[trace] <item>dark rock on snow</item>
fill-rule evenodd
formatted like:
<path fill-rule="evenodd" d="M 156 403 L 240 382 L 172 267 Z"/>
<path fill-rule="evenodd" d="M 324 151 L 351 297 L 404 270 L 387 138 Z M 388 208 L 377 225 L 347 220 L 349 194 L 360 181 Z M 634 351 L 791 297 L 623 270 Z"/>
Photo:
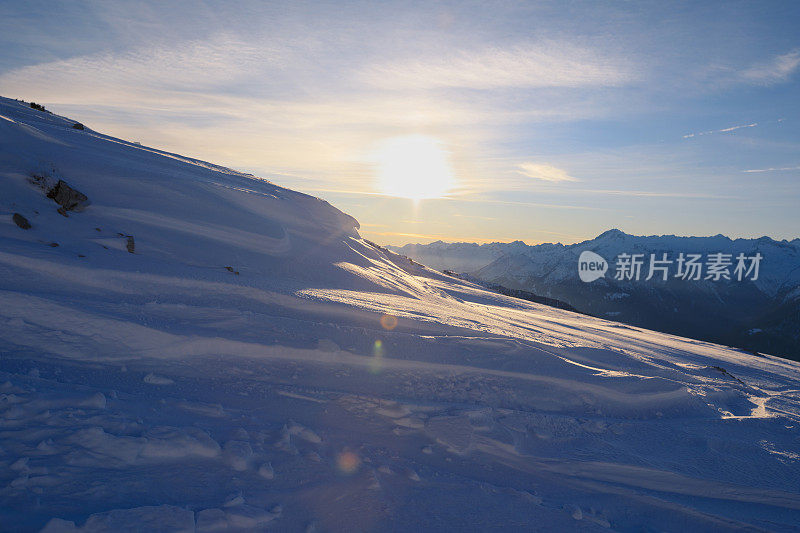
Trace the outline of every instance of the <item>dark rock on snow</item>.
<path fill-rule="evenodd" d="M 71 187 L 64 180 L 58 180 L 55 186 L 47 192 L 47 197 L 52 199 L 66 210 L 82 211 L 85 207 L 89 205 L 88 197 L 82 193 Z"/>
<path fill-rule="evenodd" d="M 16 225 L 21 228 L 26 230 L 31 228 L 31 224 L 25 217 L 18 213 L 14 213 L 12 218 Z"/>

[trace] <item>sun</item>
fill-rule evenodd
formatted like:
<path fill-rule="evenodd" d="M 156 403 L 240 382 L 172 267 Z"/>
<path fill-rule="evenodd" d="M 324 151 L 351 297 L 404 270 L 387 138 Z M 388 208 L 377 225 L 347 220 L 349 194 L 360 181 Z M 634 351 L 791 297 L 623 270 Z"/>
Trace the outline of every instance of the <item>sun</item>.
<path fill-rule="evenodd" d="M 381 192 L 388 195 L 417 200 L 443 197 L 454 187 L 454 179 L 449 160 L 449 154 L 443 147 L 443 143 L 437 139 L 422 135 L 413 135 L 391 138 L 384 141 L 374 155 L 377 168 L 378 187 Z"/>

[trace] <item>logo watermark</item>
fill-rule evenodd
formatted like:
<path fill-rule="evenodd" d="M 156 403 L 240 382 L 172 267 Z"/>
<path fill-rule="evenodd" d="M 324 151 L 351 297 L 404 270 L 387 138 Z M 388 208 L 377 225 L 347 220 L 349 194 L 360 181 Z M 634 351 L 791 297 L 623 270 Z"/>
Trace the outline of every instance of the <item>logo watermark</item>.
<path fill-rule="evenodd" d="M 584 251 L 580 254 L 579 261 L 579 273 L 580 279 L 584 282 L 591 282 L 604 276 L 608 269 L 608 263 L 603 257 L 596 253 L 591 251 Z"/>
<path fill-rule="evenodd" d="M 763 257 L 759 252 L 752 255 L 739 254 L 734 258 L 733 254 L 720 253 L 696 254 L 685 254 L 681 252 L 673 259 L 668 253 L 656 254 L 635 254 L 621 253 L 616 257 L 614 279 L 620 281 L 633 281 L 657 279 L 664 281 L 675 279 L 693 281 L 708 280 L 712 281 L 731 280 L 741 281 L 745 280 L 756 281 L 759 275 L 760 265 Z M 582 251 L 578 261 L 578 271 L 580 279 L 584 282 L 591 282 L 605 276 L 609 268 L 608 262 L 600 255 L 591 251 Z"/>

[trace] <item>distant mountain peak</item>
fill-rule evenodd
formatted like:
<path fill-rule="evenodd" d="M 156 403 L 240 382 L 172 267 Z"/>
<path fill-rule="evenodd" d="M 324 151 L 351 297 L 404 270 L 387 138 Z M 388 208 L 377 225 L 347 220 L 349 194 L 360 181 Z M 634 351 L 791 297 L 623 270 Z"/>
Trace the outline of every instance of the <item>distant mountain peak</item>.
<path fill-rule="evenodd" d="M 616 228 L 612 228 L 600 234 L 596 239 L 613 238 L 623 238 L 629 235 Z"/>

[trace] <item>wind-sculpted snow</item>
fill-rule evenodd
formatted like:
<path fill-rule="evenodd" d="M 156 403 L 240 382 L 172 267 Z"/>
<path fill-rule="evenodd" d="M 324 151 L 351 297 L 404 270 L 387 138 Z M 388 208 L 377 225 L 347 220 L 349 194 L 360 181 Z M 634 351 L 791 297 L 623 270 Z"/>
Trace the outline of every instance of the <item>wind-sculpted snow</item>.
<path fill-rule="evenodd" d="M 72 122 L 2 99 L 0 115 L 0 235 L 0 529 L 14 531 L 261 531 L 575 530 L 668 531 L 751 529 L 790 530 L 800 522 L 800 364 L 653 332 L 503 296 L 434 271 L 358 238 L 356 221 L 322 201 L 228 169 L 72 128 Z M 54 203 L 26 180 L 44 166 L 86 194 L 92 202 L 85 211 L 62 217 Z M 33 226 L 25 231 L 11 221 L 17 211 Z M 135 236 L 135 254 L 125 248 L 127 235 Z"/>

